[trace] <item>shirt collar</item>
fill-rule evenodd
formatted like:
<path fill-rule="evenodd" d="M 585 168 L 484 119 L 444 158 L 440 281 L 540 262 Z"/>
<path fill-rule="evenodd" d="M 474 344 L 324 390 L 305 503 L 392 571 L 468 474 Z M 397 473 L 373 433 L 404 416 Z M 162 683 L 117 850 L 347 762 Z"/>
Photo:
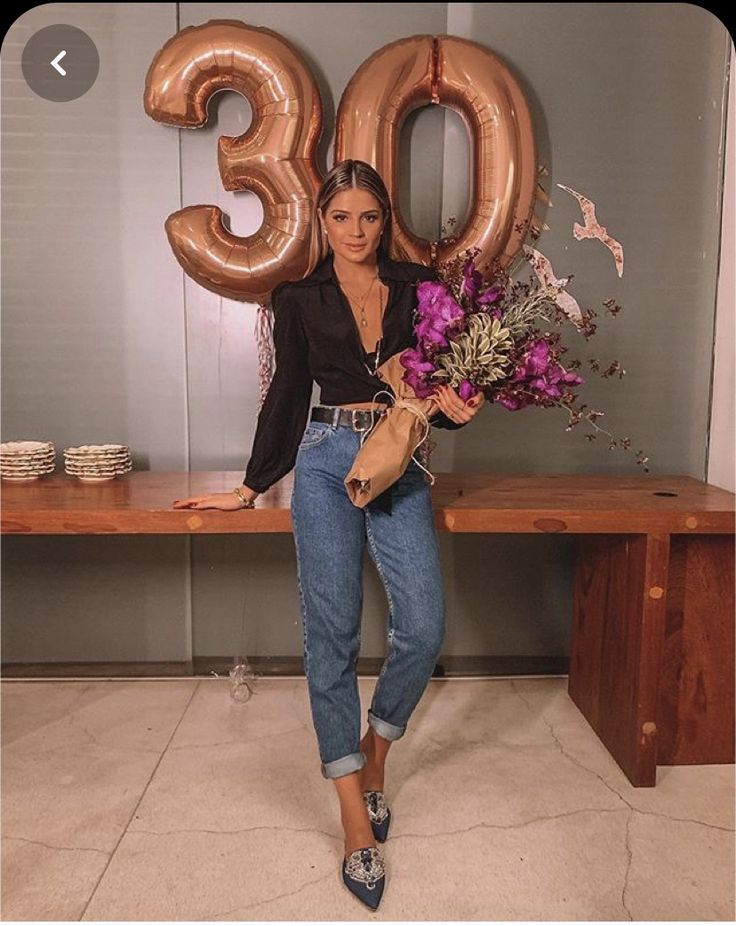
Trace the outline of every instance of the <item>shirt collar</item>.
<path fill-rule="evenodd" d="M 383 251 L 379 250 L 377 259 L 378 271 L 378 277 L 383 281 L 416 282 L 416 269 L 412 270 L 410 266 L 404 262 L 394 261 L 387 257 Z M 299 281 L 301 285 L 318 285 L 331 279 L 337 282 L 333 262 L 333 254 L 332 252 L 319 264 L 311 274 Z"/>

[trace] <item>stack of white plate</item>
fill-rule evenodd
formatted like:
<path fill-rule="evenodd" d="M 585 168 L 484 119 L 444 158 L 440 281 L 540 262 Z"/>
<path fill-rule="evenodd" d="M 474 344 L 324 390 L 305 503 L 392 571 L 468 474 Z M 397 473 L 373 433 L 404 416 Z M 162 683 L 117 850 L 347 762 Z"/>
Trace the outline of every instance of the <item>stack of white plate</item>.
<path fill-rule="evenodd" d="M 64 449 L 65 463 L 65 470 L 67 474 L 75 476 L 86 482 L 96 482 L 108 480 L 128 472 L 132 469 L 132 463 L 129 446 L 114 444 L 104 444 L 102 445 L 83 445 Z"/>
<path fill-rule="evenodd" d="M 38 479 L 41 475 L 54 472 L 55 466 L 55 449 L 53 443 L 48 441 L 20 440 L 0 443 L 0 475 L 3 480 L 21 482 L 34 480 Z"/>

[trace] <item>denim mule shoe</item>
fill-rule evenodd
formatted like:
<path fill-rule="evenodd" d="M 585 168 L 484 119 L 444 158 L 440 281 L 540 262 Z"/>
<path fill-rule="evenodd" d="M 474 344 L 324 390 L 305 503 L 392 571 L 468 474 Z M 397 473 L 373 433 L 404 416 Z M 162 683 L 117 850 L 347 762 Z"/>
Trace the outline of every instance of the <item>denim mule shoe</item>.
<path fill-rule="evenodd" d="M 391 819 L 391 813 L 386 803 L 385 797 L 383 791 L 369 791 L 363 791 L 363 797 L 367 807 L 369 818 L 374 835 L 377 841 L 382 843 L 386 841 Z"/>
<path fill-rule="evenodd" d="M 356 850 L 343 860 L 342 871 L 343 882 L 355 896 L 373 910 L 377 908 L 382 897 L 385 885 L 385 865 L 381 850 L 376 847 L 364 847 Z"/>

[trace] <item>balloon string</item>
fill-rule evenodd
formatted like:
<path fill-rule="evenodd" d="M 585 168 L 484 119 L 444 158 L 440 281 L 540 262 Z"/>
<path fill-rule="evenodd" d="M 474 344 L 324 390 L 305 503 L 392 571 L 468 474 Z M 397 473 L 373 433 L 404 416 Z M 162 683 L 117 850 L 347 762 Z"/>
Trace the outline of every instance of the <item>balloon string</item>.
<path fill-rule="evenodd" d="M 411 459 L 429 476 L 432 487 L 435 482 L 435 477 L 428 468 L 423 465 L 414 455 L 419 446 L 426 440 L 430 433 L 431 427 L 429 419 L 423 410 L 417 407 L 412 401 L 400 398 L 397 398 L 386 390 L 379 390 L 374 395 L 373 400 L 375 403 L 377 395 L 386 394 L 393 403 L 393 408 L 404 408 L 409 410 L 420 419 L 425 429 L 425 433 L 415 446 L 412 451 Z M 361 447 L 365 437 L 371 432 L 366 431 L 361 433 Z"/>

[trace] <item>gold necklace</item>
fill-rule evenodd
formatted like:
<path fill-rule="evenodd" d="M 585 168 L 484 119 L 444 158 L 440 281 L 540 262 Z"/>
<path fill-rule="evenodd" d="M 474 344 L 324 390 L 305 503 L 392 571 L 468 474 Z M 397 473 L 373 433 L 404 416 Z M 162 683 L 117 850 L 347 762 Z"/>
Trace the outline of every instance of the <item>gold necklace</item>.
<path fill-rule="evenodd" d="M 376 274 L 364 296 L 360 299 L 356 296 L 351 294 L 345 285 L 340 281 L 340 286 L 345 292 L 351 302 L 356 302 L 361 313 L 360 323 L 362 327 L 367 327 L 368 324 L 365 311 L 366 304 L 375 283 L 378 278 L 378 274 Z"/>

